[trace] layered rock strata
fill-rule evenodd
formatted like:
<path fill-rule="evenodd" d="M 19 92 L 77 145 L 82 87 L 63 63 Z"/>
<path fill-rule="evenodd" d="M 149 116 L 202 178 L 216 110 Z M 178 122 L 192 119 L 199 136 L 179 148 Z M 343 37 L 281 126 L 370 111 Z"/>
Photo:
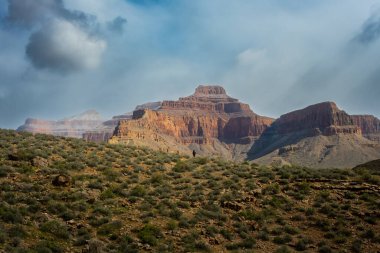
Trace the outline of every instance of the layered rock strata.
<path fill-rule="evenodd" d="M 49 120 L 35 119 L 30 118 L 25 121 L 24 125 L 20 126 L 16 131 L 25 131 L 33 133 L 38 133 L 49 134 L 57 136 L 71 137 L 78 138 L 82 138 L 82 134 L 87 131 L 94 129 L 102 123 L 103 121 L 100 114 L 93 110 L 89 110 L 79 115 L 64 119 L 56 121 Z"/>
<path fill-rule="evenodd" d="M 116 127 L 118 124 L 120 120 L 128 120 L 132 119 L 133 113 L 131 112 L 120 115 L 115 116 L 111 119 L 104 122 L 100 125 L 94 129 L 87 131 L 83 134 L 83 139 L 88 140 L 86 141 L 102 142 L 106 142 L 112 137 Z M 158 109 L 161 105 L 161 102 L 148 102 L 150 103 L 145 103 L 141 105 L 136 106 L 135 110 L 139 110 L 148 109 L 154 110 Z"/>
<path fill-rule="evenodd" d="M 352 121 L 353 119 L 353 124 L 354 124 L 360 127 L 362 132 L 363 136 L 371 140 L 375 141 L 380 142 L 380 120 L 372 115 L 351 115 Z"/>
<path fill-rule="evenodd" d="M 366 138 L 363 133 L 377 132 L 374 121 L 370 121 L 364 117 L 360 116 L 351 116 L 344 111 L 339 109 L 334 102 L 325 102 L 306 107 L 306 108 L 288 113 L 282 116 L 278 119 L 268 128 L 263 133 L 260 137 L 254 144 L 249 152 L 248 158 L 259 162 L 269 163 L 274 160 L 279 159 L 290 163 L 310 166 L 315 167 L 350 167 L 356 164 L 380 157 L 380 147 L 379 143 Z"/>
<path fill-rule="evenodd" d="M 191 149 L 195 149 L 198 153 L 205 154 L 217 154 L 231 158 L 244 157 L 241 150 L 243 145 L 248 146 L 272 123 L 273 119 L 260 116 L 252 112 L 248 105 L 228 96 L 223 88 L 219 86 L 199 86 L 193 95 L 182 98 L 176 101 L 164 101 L 160 107 L 156 110 L 143 109 L 134 111 L 132 120 L 121 120 L 115 131 L 114 135 L 111 140 L 112 143 L 126 143 L 138 145 L 146 145 L 157 149 L 178 151 L 187 153 Z M 231 149 L 239 150 L 235 154 Z"/>

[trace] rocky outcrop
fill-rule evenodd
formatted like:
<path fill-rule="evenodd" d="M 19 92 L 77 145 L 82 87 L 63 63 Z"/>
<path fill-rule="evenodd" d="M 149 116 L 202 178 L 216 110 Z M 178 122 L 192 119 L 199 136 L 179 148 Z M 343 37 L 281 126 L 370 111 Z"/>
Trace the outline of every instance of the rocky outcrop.
<path fill-rule="evenodd" d="M 351 116 L 337 107 L 335 103 L 331 102 L 325 102 L 306 107 L 306 108 L 288 113 L 282 116 L 278 119 L 268 128 L 263 133 L 260 137 L 254 144 L 248 154 L 249 159 L 264 163 L 270 164 L 274 159 L 280 159 L 293 164 L 315 167 L 351 167 L 356 164 L 380 157 L 380 144 L 367 139 L 362 133 L 367 133 L 376 129 L 371 123 L 368 128 L 368 120 L 365 120 L 358 116 Z M 362 119 L 361 123 L 357 118 Z"/>
<path fill-rule="evenodd" d="M 83 133 L 90 130 L 94 129 L 103 122 L 99 113 L 93 110 L 89 110 L 79 115 L 68 118 L 56 121 L 36 119 L 27 119 L 24 125 L 20 126 L 16 131 L 25 131 L 33 133 L 38 133 L 49 134 L 59 136 L 70 137 L 81 138 Z"/>
<path fill-rule="evenodd" d="M 345 112 L 339 109 L 335 103 L 331 102 L 325 102 L 309 106 L 303 109 L 291 112 L 281 116 L 278 120 L 275 121 L 274 126 L 279 134 L 287 134 L 296 132 L 307 131 L 313 132 L 317 134 L 332 135 L 340 133 L 354 133 L 361 134 L 361 129 L 354 124 L 350 116 Z"/>
<path fill-rule="evenodd" d="M 112 143 L 124 143 L 147 146 L 159 149 L 187 152 L 191 149 L 196 149 L 198 154 L 212 154 L 227 155 L 233 158 L 241 155 L 241 151 L 233 155 L 230 149 L 238 144 L 241 145 L 251 145 L 254 139 L 258 137 L 273 121 L 271 118 L 263 117 L 252 112 L 248 105 L 228 96 L 223 88 L 219 86 L 199 86 L 193 95 L 181 98 L 176 101 L 164 101 L 160 107 L 156 110 L 142 109 L 134 111 L 132 120 L 121 120 L 115 131 L 114 135 L 111 140 Z"/>
<path fill-rule="evenodd" d="M 131 111 L 130 113 L 126 113 L 121 115 L 114 116 L 111 120 L 108 120 L 104 122 L 100 125 L 94 129 L 90 131 L 86 131 L 83 135 L 83 139 L 88 140 L 86 141 L 102 142 L 106 142 L 112 137 L 116 127 L 118 124 L 120 120 L 128 120 L 132 119 L 133 114 Z M 161 102 L 148 102 L 150 103 L 145 103 L 141 105 L 136 106 L 135 110 L 139 110 L 148 109 L 154 110 L 158 109 L 161 105 Z"/>
<path fill-rule="evenodd" d="M 360 127 L 363 135 L 364 136 L 369 139 L 372 140 L 380 142 L 380 120 L 372 115 L 351 115 L 354 124 Z"/>
<path fill-rule="evenodd" d="M 116 127 L 120 120 L 125 119 L 125 120 L 130 119 L 132 118 L 132 114 L 126 114 L 122 115 L 115 116 L 110 120 L 108 120 L 103 122 L 95 128 L 85 132 L 82 134 L 82 138 L 88 141 L 101 142 L 106 142 L 111 138 Z"/>

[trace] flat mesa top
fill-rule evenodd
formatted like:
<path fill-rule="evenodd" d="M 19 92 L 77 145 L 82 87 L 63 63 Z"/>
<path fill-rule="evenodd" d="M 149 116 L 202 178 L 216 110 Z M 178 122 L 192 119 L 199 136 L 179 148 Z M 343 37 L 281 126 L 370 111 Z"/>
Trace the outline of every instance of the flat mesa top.
<path fill-rule="evenodd" d="M 224 88 L 218 85 L 199 85 L 196 89 L 194 95 L 194 96 L 211 95 L 226 95 L 226 92 Z"/>

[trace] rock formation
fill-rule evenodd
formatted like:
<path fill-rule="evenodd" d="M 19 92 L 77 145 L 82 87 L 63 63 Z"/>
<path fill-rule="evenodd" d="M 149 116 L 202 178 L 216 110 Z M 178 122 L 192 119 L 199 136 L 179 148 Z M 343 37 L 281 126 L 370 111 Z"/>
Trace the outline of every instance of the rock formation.
<path fill-rule="evenodd" d="M 279 119 L 274 122 L 273 127 L 276 128 L 279 134 L 286 134 L 303 131 L 307 131 L 311 134 L 320 132 L 324 135 L 332 135 L 340 133 L 352 133 L 361 134 L 361 129 L 354 124 L 350 116 L 345 112 L 339 109 L 335 103 L 331 102 L 325 102 L 309 106 L 301 110 L 294 111 L 281 116 Z"/>
<path fill-rule="evenodd" d="M 362 132 L 363 136 L 371 140 L 377 141 L 380 142 L 380 120 L 372 115 L 352 115 L 351 117 L 352 119 L 354 124 L 360 127 Z"/>
<path fill-rule="evenodd" d="M 115 129 L 117 125 L 121 119 L 130 119 L 132 118 L 132 114 L 130 114 L 126 113 L 126 114 L 115 116 L 111 119 L 103 122 L 95 128 L 90 130 L 86 131 L 82 134 L 82 138 L 88 141 L 101 142 L 107 142 L 112 136 Z"/>
<path fill-rule="evenodd" d="M 260 163 L 276 165 L 297 164 L 315 167 L 349 167 L 372 160 L 380 158 L 380 119 L 370 115 L 350 115 L 339 109 L 334 102 L 326 102 L 317 104 L 285 114 L 276 120 L 255 114 L 247 104 L 242 103 L 237 99 L 229 97 L 222 86 L 207 86 L 199 85 L 192 95 L 173 101 L 154 102 L 138 105 L 133 112 L 115 116 L 111 119 L 103 122 L 96 111 L 88 111 L 80 115 L 57 121 L 51 121 L 35 119 L 29 119 L 17 130 L 71 137 L 83 138 L 89 141 L 119 143 L 130 145 L 145 146 L 167 152 L 177 152 L 190 155 L 194 149 L 198 155 L 214 155 L 229 159 L 239 160 L 248 159 Z"/>
<path fill-rule="evenodd" d="M 376 128 L 374 122 L 366 119 L 365 116 L 351 116 L 337 107 L 335 103 L 331 102 L 325 102 L 294 111 L 283 115 L 278 119 L 261 135 L 260 139 L 256 141 L 249 152 L 249 159 L 264 163 L 270 163 L 274 160 L 279 159 L 295 164 L 305 165 L 315 167 L 349 167 L 373 159 L 380 158 L 380 147 L 379 143 L 366 138 L 362 133 L 376 133 Z"/>
<path fill-rule="evenodd" d="M 58 136 L 82 138 L 82 134 L 87 131 L 94 129 L 103 122 L 99 113 L 93 110 L 89 110 L 79 115 L 57 121 L 37 119 L 32 119 L 30 118 L 26 120 L 24 125 L 20 126 L 16 131 L 25 131 L 33 133 L 37 133 L 50 134 Z"/>
<path fill-rule="evenodd" d="M 118 124 L 120 120 L 127 120 L 132 119 L 132 117 L 133 113 L 131 112 L 120 115 L 115 116 L 111 119 L 104 122 L 100 125 L 93 129 L 84 133 L 83 134 L 83 139 L 87 140 L 88 141 L 101 142 L 106 141 L 106 142 L 112 137 L 116 127 Z M 150 102 L 140 105 L 136 106 L 135 110 L 147 109 L 151 109 L 154 110 L 160 107 L 161 103 L 162 102 Z"/>
<path fill-rule="evenodd" d="M 181 98 L 176 101 L 163 101 L 161 106 L 155 110 L 147 109 L 134 110 L 132 120 L 121 120 L 110 142 L 113 143 L 123 143 L 148 146 L 154 148 L 169 151 L 178 151 L 189 154 L 192 149 L 196 150 L 198 154 L 205 154 L 209 155 L 213 154 L 235 159 L 240 159 L 245 156 L 244 152 L 253 142 L 273 121 L 271 118 L 263 117 L 253 113 L 248 105 L 228 96 L 223 88 L 219 86 L 199 86 L 193 95 Z"/>

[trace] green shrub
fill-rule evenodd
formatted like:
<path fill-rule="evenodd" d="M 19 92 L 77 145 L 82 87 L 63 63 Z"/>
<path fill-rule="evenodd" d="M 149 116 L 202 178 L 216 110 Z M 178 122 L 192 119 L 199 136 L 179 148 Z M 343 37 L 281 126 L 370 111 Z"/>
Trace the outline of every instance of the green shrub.
<path fill-rule="evenodd" d="M 361 237 L 367 239 L 371 239 L 375 238 L 375 232 L 371 229 L 368 230 L 361 234 Z"/>
<path fill-rule="evenodd" d="M 260 231 L 258 234 L 257 238 L 264 241 L 269 241 L 269 235 L 267 231 L 263 230 L 264 231 Z"/>
<path fill-rule="evenodd" d="M 115 221 L 114 221 L 104 224 L 100 226 L 97 232 L 98 235 L 101 235 L 111 237 L 117 237 L 117 235 L 119 231 L 122 227 L 122 222 L 117 220 Z"/>
<path fill-rule="evenodd" d="M 278 194 L 280 190 L 280 188 L 278 184 L 272 184 L 270 185 L 269 185 L 263 189 L 263 194 L 268 194 L 272 195 L 274 194 Z"/>
<path fill-rule="evenodd" d="M 0 227 L 0 244 L 6 243 L 5 242 L 5 241 L 7 237 L 6 238 L 6 234 Z"/>
<path fill-rule="evenodd" d="M 0 165 L 0 178 L 3 177 L 7 177 L 8 175 L 8 173 L 12 172 L 12 168 L 7 166 Z"/>
<path fill-rule="evenodd" d="M 311 208 L 307 208 L 305 212 L 306 216 L 311 216 L 315 214 L 315 209 Z"/>
<path fill-rule="evenodd" d="M 220 232 L 220 233 L 224 238 L 228 240 L 232 240 L 233 236 L 233 235 L 229 230 L 225 229 L 221 229 Z"/>
<path fill-rule="evenodd" d="M 285 226 L 284 231 L 289 234 L 293 235 L 301 233 L 300 232 L 300 230 L 296 228 L 289 226 Z"/>
<path fill-rule="evenodd" d="M 170 217 L 175 219 L 178 220 L 179 220 L 182 215 L 181 209 L 180 211 L 178 208 L 175 208 L 171 210 L 169 214 Z"/>
<path fill-rule="evenodd" d="M 282 236 L 278 236 L 274 237 L 273 242 L 277 244 L 284 244 L 292 241 L 292 240 L 291 236 L 287 234 L 287 235 Z"/>
<path fill-rule="evenodd" d="M 256 242 L 254 238 L 250 237 L 248 237 L 243 240 L 239 242 L 230 244 L 227 244 L 226 247 L 229 250 L 248 249 L 251 249 L 255 246 Z"/>
<path fill-rule="evenodd" d="M 162 237 L 162 234 L 159 228 L 151 224 L 146 224 L 145 226 L 138 231 L 138 236 L 140 240 L 144 243 L 146 243 L 152 246 L 156 246 L 157 244 L 158 238 Z"/>
<path fill-rule="evenodd" d="M 28 234 L 25 230 L 21 225 L 14 225 L 8 229 L 8 236 L 11 238 L 25 238 Z"/>
<path fill-rule="evenodd" d="M 126 235 L 122 237 L 120 241 L 119 239 L 118 246 L 118 252 L 133 253 L 138 253 L 139 251 L 138 246 L 130 236 Z"/>
<path fill-rule="evenodd" d="M 39 242 L 31 248 L 35 251 L 32 252 L 45 253 L 63 253 L 64 251 L 64 249 L 58 244 L 56 242 L 44 240 Z"/>
<path fill-rule="evenodd" d="M 307 249 L 307 244 L 308 246 L 309 241 L 303 238 L 299 240 L 298 240 L 296 244 L 295 245 L 295 249 L 298 251 L 303 251 Z"/>
<path fill-rule="evenodd" d="M 59 222 L 55 220 L 51 220 L 44 223 L 41 227 L 41 231 L 49 233 L 61 239 L 67 239 L 71 236 L 70 235 L 67 229 L 66 225 L 62 224 Z"/>
<path fill-rule="evenodd" d="M 175 172 L 181 173 L 182 172 L 191 171 L 193 169 L 193 165 L 192 167 L 188 162 L 182 161 L 178 161 L 174 167 L 171 169 Z"/>
<path fill-rule="evenodd" d="M 182 242 L 184 243 L 185 251 L 186 252 L 199 252 L 204 251 L 209 252 L 210 250 L 204 242 L 200 240 L 200 236 L 199 235 L 196 231 L 192 231 L 190 234 L 186 235 L 182 238 Z"/>
<path fill-rule="evenodd" d="M 279 247 L 275 252 L 276 253 L 291 253 L 291 251 L 288 247 L 284 245 L 284 246 Z"/>
<path fill-rule="evenodd" d="M 302 183 L 299 183 L 295 185 L 297 189 L 297 193 L 298 192 L 304 195 L 309 195 L 311 191 L 311 187 L 309 183 L 305 182 L 300 182 Z"/>
<path fill-rule="evenodd" d="M 330 247 L 326 245 L 323 245 L 319 247 L 318 252 L 321 253 L 332 253 L 332 251 Z"/>
<path fill-rule="evenodd" d="M 130 191 L 130 196 L 137 197 L 144 197 L 146 194 L 147 193 L 145 188 L 143 186 L 139 185 L 135 187 Z"/>
<path fill-rule="evenodd" d="M 357 239 L 358 240 L 353 241 L 351 248 L 352 252 L 357 253 L 363 252 L 362 251 L 362 241 Z"/>

